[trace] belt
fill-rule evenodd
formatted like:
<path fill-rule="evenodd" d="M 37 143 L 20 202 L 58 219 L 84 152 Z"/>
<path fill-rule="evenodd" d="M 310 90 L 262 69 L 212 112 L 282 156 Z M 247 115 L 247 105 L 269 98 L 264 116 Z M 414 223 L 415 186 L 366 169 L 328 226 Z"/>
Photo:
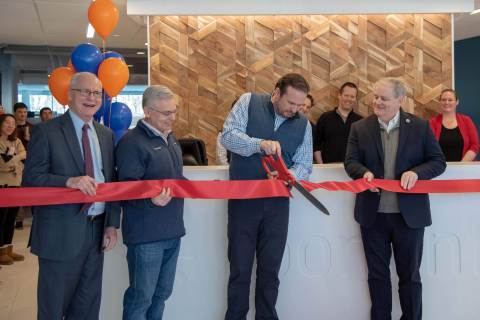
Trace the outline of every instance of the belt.
<path fill-rule="evenodd" d="M 87 221 L 92 222 L 100 221 L 101 220 L 105 217 L 105 213 L 101 213 L 103 214 L 93 215 L 88 215 L 87 217 Z"/>

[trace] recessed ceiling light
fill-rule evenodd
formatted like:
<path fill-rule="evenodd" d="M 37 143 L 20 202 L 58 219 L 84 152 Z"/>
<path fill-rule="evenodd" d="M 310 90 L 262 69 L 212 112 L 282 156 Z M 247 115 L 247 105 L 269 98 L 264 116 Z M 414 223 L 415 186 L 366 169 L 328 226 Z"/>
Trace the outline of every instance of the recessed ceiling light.
<path fill-rule="evenodd" d="M 474 14 L 480 13 L 480 9 L 477 9 L 473 11 L 469 14 L 471 15 L 475 15 Z"/>
<path fill-rule="evenodd" d="M 94 36 L 95 31 L 92 25 L 89 23 L 87 28 L 87 32 L 86 37 L 89 38 L 93 38 Z"/>
<path fill-rule="evenodd" d="M 143 55 L 146 53 L 143 51 L 137 51 L 137 55 Z"/>

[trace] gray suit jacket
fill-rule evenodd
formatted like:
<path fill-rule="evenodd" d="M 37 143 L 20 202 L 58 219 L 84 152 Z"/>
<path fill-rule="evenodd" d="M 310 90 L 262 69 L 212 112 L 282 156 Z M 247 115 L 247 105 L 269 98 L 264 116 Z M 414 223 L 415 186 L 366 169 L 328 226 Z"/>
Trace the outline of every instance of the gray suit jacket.
<path fill-rule="evenodd" d="M 395 171 L 395 179 L 400 180 L 402 174 L 406 171 L 414 171 L 418 176 L 418 180 L 429 180 L 443 173 L 446 167 L 444 155 L 429 126 L 428 122 L 401 110 L 400 113 L 399 142 L 397 151 Z M 384 154 L 380 134 L 380 128 L 377 116 L 372 115 L 364 119 L 356 122 L 351 126 L 344 166 L 347 173 L 352 179 L 362 178 L 366 171 L 371 171 L 374 177 L 384 179 Z M 411 228 L 422 228 L 428 226 L 432 223 L 428 194 L 418 194 L 398 193 L 398 200 L 401 213 L 407 225 Z M 366 228 L 373 225 L 376 219 L 380 198 L 379 194 L 368 190 L 357 194 L 354 213 L 356 221 Z"/>
<path fill-rule="evenodd" d="M 29 187 L 65 187 L 68 178 L 85 175 L 83 155 L 68 111 L 64 115 L 41 124 L 37 125 L 29 145 L 23 177 L 22 186 Z M 33 221 L 29 243 L 31 247 L 31 251 L 39 257 L 52 260 L 63 261 L 74 259 L 80 251 L 85 235 L 87 220 L 84 214 L 79 213 L 82 204 L 65 204 L 33 207 Z M 106 182 L 113 182 L 115 177 L 114 158 L 114 137 L 111 130 L 94 121 L 94 125 L 98 138 L 102 155 L 103 171 Z M 120 220 L 120 208 L 117 202 L 106 203 L 106 212 L 105 227 L 111 226 L 119 228 Z"/>

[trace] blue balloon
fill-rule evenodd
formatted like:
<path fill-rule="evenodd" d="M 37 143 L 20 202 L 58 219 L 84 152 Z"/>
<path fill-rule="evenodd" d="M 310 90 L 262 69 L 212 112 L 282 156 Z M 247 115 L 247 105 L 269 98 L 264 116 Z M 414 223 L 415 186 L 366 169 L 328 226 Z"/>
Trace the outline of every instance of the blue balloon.
<path fill-rule="evenodd" d="M 111 128 L 113 131 L 126 130 L 128 129 L 132 121 L 132 113 L 130 109 L 126 104 L 119 102 L 112 103 L 110 108 L 106 108 L 104 115 L 104 125 Z"/>
<path fill-rule="evenodd" d="M 125 61 L 122 55 L 114 51 L 108 51 L 102 54 L 102 61 L 107 59 L 110 58 L 117 58 L 123 60 L 121 61 Z"/>
<path fill-rule="evenodd" d="M 128 129 L 124 130 L 120 130 L 114 131 L 115 145 L 119 142 L 119 141 L 128 131 Z"/>
<path fill-rule="evenodd" d="M 105 91 L 103 90 L 102 102 L 101 106 L 97 112 L 95 113 L 94 118 L 97 122 L 100 122 L 101 119 L 104 115 L 107 109 L 109 110 L 111 103 L 111 99 Z"/>
<path fill-rule="evenodd" d="M 94 74 L 98 74 L 97 73 L 99 66 L 102 61 L 102 55 L 99 49 L 95 45 L 88 43 L 78 45 L 72 52 L 71 57 L 72 64 L 77 72 L 90 72 Z"/>
<path fill-rule="evenodd" d="M 103 106 L 103 104 L 100 109 L 94 114 L 93 119 L 98 122 L 100 122 L 103 115 L 103 109 L 102 111 Z"/>

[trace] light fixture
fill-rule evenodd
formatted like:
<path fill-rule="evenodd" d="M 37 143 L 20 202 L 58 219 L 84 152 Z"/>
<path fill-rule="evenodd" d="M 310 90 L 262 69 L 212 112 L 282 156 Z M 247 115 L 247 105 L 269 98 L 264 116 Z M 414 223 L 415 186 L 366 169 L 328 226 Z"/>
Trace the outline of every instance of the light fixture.
<path fill-rule="evenodd" d="M 130 68 L 133 68 L 133 65 L 131 64 L 126 65 Z"/>
<path fill-rule="evenodd" d="M 473 11 L 469 14 L 471 15 L 474 15 L 478 13 L 480 13 L 480 9 L 477 9 Z"/>
<path fill-rule="evenodd" d="M 148 46 L 148 42 L 147 43 L 146 41 L 145 46 Z"/>
<path fill-rule="evenodd" d="M 89 38 L 93 38 L 94 36 L 95 31 L 92 25 L 89 23 L 88 25 L 86 37 Z"/>
<path fill-rule="evenodd" d="M 146 53 L 143 51 L 137 51 L 137 55 L 143 55 Z"/>

